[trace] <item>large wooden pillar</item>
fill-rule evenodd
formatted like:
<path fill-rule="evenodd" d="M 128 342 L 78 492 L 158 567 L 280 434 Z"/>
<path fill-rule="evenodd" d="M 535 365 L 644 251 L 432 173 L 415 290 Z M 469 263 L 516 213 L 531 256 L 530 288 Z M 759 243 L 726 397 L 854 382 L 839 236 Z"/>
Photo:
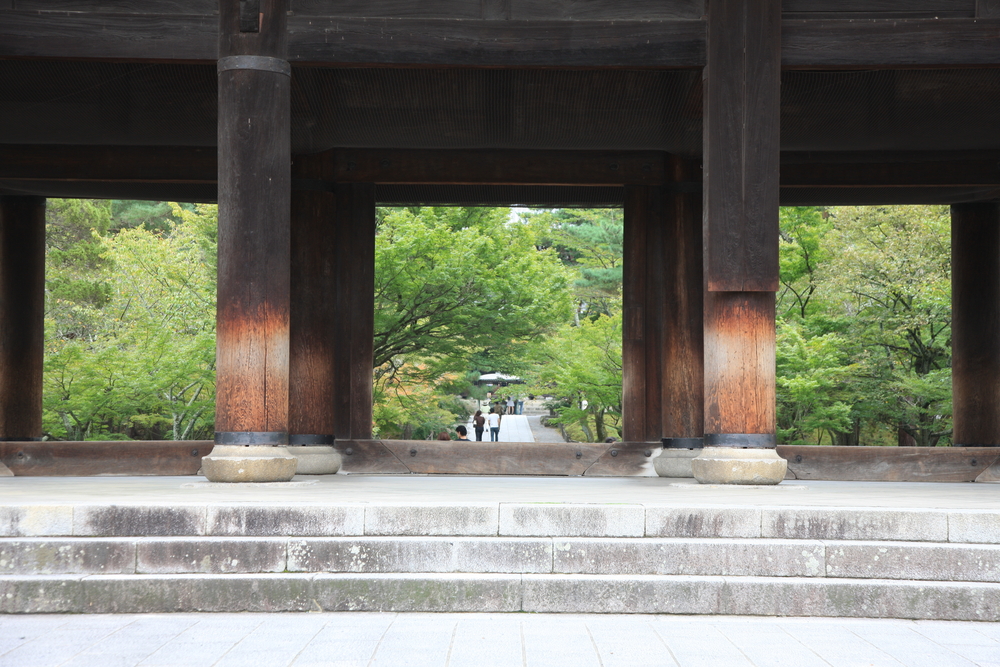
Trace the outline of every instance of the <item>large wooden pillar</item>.
<path fill-rule="evenodd" d="M 335 433 L 337 440 L 371 439 L 373 407 L 372 399 L 374 318 L 375 198 L 373 184 L 338 184 L 336 190 L 336 221 L 334 227 L 337 249 L 336 290 L 337 316 L 335 326 Z"/>
<path fill-rule="evenodd" d="M 289 377 L 289 443 L 293 445 L 333 445 L 335 435 L 335 362 L 337 342 L 334 334 L 338 320 L 336 296 L 337 282 L 337 238 L 333 232 L 336 215 L 336 197 L 332 187 L 325 187 L 321 164 L 313 164 L 315 158 L 298 158 L 296 166 L 296 175 L 303 187 L 293 189 L 291 197 L 291 281 Z"/>
<path fill-rule="evenodd" d="M 660 262 L 664 275 L 662 354 L 662 401 L 661 408 L 662 434 L 665 446 L 683 449 L 701 448 L 704 425 L 703 276 L 702 209 L 701 194 L 684 192 L 668 183 L 664 200 L 663 251 Z M 679 158 L 671 158 L 672 179 L 675 184 L 688 183 L 700 176 L 700 171 Z"/>
<path fill-rule="evenodd" d="M 993 203 L 954 204 L 951 208 L 952 226 L 952 341 L 953 441 L 956 446 L 1000 446 L 1000 204 Z"/>
<path fill-rule="evenodd" d="M 285 445 L 288 439 L 290 194 L 290 67 L 286 59 L 286 0 L 220 0 L 218 150 L 219 253 L 218 268 L 216 444 L 238 445 Z"/>
<path fill-rule="evenodd" d="M 775 295 L 778 285 L 778 229 L 781 0 L 714 0 L 709 4 L 704 95 L 703 153 L 705 273 L 704 331 L 705 447 L 729 448 L 728 457 L 745 457 L 735 449 L 775 447 Z M 702 481 L 724 481 L 736 483 L 767 483 L 762 479 L 705 480 L 700 475 L 696 458 L 695 475 Z"/>
<path fill-rule="evenodd" d="M 42 395 L 44 328 L 45 202 L 43 197 L 25 196 L 0 196 L 0 440 L 36 440 L 42 437 Z"/>

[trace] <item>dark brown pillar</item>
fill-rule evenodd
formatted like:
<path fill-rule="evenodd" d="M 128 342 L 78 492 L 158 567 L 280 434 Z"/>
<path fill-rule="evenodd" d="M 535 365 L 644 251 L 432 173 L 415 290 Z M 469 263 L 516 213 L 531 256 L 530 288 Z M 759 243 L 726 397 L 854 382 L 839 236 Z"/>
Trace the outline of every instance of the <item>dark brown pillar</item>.
<path fill-rule="evenodd" d="M 290 198 L 290 68 L 286 59 L 286 0 L 262 0 L 258 3 L 220 0 L 218 148 L 219 255 L 218 268 L 216 443 L 225 444 L 286 444 L 288 435 Z"/>
<path fill-rule="evenodd" d="M 774 294 L 778 285 L 778 190 L 779 180 L 780 0 L 714 0 L 709 4 L 707 52 L 704 92 L 704 148 L 705 318 L 705 446 L 774 447 L 775 439 Z"/>
<path fill-rule="evenodd" d="M 623 440 L 627 442 L 641 442 L 659 439 L 659 435 L 651 432 L 651 428 L 660 426 L 649 424 L 648 376 L 647 351 L 647 285 L 649 257 L 649 237 L 650 219 L 656 214 L 655 189 L 647 187 L 626 187 L 624 207 L 623 274 L 623 377 L 622 416 Z"/>
<path fill-rule="evenodd" d="M 333 232 L 336 213 L 336 199 L 333 189 L 325 186 L 320 165 L 312 166 L 308 158 L 297 159 L 295 174 L 302 189 L 295 185 L 291 195 L 291 283 L 289 377 L 289 443 L 295 445 L 333 445 L 335 432 L 335 332 L 337 321 L 336 286 L 336 237 Z"/>
<path fill-rule="evenodd" d="M 663 372 L 662 431 L 665 446 L 688 449 L 701 448 L 704 429 L 703 270 L 702 225 L 702 202 L 700 193 L 683 192 L 685 185 L 701 178 L 700 168 L 673 157 L 672 166 L 673 185 L 668 184 L 664 204 L 664 238 L 662 263 L 664 278 L 662 365 Z"/>
<path fill-rule="evenodd" d="M 372 394 L 374 318 L 375 197 L 373 184 L 342 184 L 337 186 L 335 235 L 337 240 L 337 320 L 335 326 L 336 351 L 335 374 L 335 433 L 338 440 L 371 439 L 373 409 Z"/>
<path fill-rule="evenodd" d="M 1000 446 L 1000 204 L 993 203 L 954 204 L 951 208 L 952 226 L 952 341 L 953 441 L 956 446 Z"/>
<path fill-rule="evenodd" d="M 0 440 L 38 440 L 42 435 L 42 391 L 44 334 L 45 198 L 29 196 L 0 196 Z"/>

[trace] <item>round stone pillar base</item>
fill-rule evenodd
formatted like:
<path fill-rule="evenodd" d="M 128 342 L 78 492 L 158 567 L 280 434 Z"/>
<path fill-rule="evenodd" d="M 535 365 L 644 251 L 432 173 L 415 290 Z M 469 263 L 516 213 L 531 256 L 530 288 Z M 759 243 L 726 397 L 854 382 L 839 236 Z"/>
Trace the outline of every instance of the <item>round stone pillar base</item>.
<path fill-rule="evenodd" d="M 340 469 L 342 464 L 341 454 L 332 446 L 319 445 L 321 446 L 289 446 L 287 450 L 291 456 L 296 457 L 299 463 L 295 474 L 306 475 L 336 474 Z"/>
<path fill-rule="evenodd" d="M 702 484 L 777 485 L 784 479 L 787 468 L 787 462 L 778 456 L 774 449 L 764 448 L 706 447 L 698 457 L 692 460 L 692 472 L 696 480 Z"/>
<path fill-rule="evenodd" d="M 202 459 L 202 472 L 210 482 L 288 482 L 296 475 L 298 460 L 290 454 L 287 448 L 282 446 L 271 446 L 215 445 L 211 454 Z"/>
<path fill-rule="evenodd" d="M 692 461 L 704 451 L 700 448 L 694 449 L 684 449 L 664 448 L 659 456 L 653 459 L 653 466 L 658 476 L 673 478 L 693 478 Z"/>

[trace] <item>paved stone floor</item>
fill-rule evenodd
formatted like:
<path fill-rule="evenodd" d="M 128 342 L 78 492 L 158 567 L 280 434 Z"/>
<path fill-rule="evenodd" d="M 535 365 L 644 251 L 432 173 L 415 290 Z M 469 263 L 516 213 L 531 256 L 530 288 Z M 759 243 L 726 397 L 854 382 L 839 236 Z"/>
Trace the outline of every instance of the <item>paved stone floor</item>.
<path fill-rule="evenodd" d="M 543 667 L 741 666 L 840 667 L 882 666 L 903 667 L 1000 667 L 1000 624 L 885 620 L 730 617 L 510 614 L 304 613 L 298 614 L 0 615 L 0 665 L 6 667 L 257 666 L 401 667 L 410 666 L 447 667 L 534 666 Z"/>

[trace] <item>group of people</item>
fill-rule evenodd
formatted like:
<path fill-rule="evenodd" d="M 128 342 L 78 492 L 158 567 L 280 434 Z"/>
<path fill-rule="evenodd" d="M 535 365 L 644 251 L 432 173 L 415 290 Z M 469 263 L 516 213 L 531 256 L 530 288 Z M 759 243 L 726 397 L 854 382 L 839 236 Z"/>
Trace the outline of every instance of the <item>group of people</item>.
<path fill-rule="evenodd" d="M 499 441 L 499 435 L 501 416 L 495 408 L 491 408 L 486 416 L 478 409 L 473 417 L 473 427 L 476 434 L 476 441 L 482 441 L 484 432 L 487 425 L 489 426 L 491 441 L 495 442 Z"/>

